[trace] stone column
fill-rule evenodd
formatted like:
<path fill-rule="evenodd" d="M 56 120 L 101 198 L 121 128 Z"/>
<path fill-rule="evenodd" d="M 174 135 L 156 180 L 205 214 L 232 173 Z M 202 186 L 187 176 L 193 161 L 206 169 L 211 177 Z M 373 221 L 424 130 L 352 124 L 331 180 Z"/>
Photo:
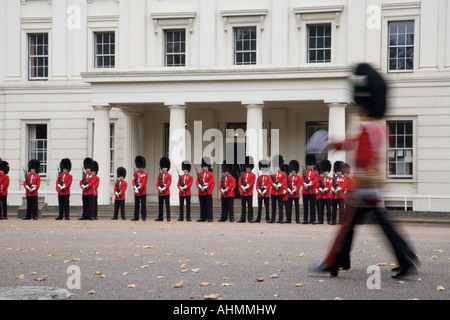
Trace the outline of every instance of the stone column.
<path fill-rule="evenodd" d="M 128 184 L 126 195 L 126 203 L 134 203 L 134 194 L 132 184 L 132 175 L 134 174 L 135 162 L 134 163 L 135 158 L 138 154 L 139 134 L 139 120 L 142 116 L 141 112 L 125 111 L 123 112 L 126 119 L 125 149 L 124 150 L 125 153 L 124 158 L 124 164 L 127 171 L 127 175 L 126 180 Z"/>
<path fill-rule="evenodd" d="M 98 205 L 110 205 L 110 194 L 109 190 L 110 184 L 110 119 L 109 115 L 111 107 L 109 106 L 93 106 L 95 113 L 95 121 L 94 142 L 93 159 L 98 162 L 99 168 L 98 177 L 99 175 L 100 181 L 98 192 Z"/>
<path fill-rule="evenodd" d="M 263 130 L 263 113 L 264 103 L 261 101 L 244 101 L 243 103 L 247 110 L 247 120 L 246 143 L 246 151 L 247 155 L 253 157 L 255 167 L 253 173 L 257 174 L 259 160 L 263 159 L 263 146 L 264 138 L 262 128 Z M 257 206 L 257 196 L 254 192 L 253 202 L 253 206 Z"/>
<path fill-rule="evenodd" d="M 169 126 L 170 130 L 169 135 L 169 158 L 171 162 L 171 168 L 169 172 L 172 176 L 172 183 L 170 189 L 171 196 L 170 199 L 171 206 L 179 205 L 178 191 L 177 184 L 178 175 L 177 168 L 181 175 L 181 165 L 182 161 L 186 160 L 186 133 L 185 128 L 186 118 L 185 114 L 186 106 L 184 103 L 166 103 L 165 105 L 170 109 L 170 122 Z"/>
<path fill-rule="evenodd" d="M 342 141 L 346 138 L 346 109 L 347 103 L 331 102 L 332 103 L 327 103 L 329 108 L 329 128 L 328 132 L 329 136 L 329 141 L 330 143 Z M 333 165 L 335 161 L 340 160 L 346 162 L 346 152 L 342 151 L 330 150 L 328 154 L 328 158 Z"/>

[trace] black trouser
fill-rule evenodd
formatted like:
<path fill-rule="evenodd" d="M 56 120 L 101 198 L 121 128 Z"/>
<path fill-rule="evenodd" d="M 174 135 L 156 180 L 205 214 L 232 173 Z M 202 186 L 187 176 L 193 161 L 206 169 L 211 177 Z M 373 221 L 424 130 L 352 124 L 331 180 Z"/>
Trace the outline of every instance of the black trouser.
<path fill-rule="evenodd" d="M 183 220 L 184 218 L 184 203 L 186 200 L 186 217 L 187 221 L 190 221 L 191 219 L 190 213 L 191 211 L 190 207 L 191 203 L 191 196 L 179 196 L 179 216 L 179 220 Z"/>
<path fill-rule="evenodd" d="M 29 219 L 34 218 L 32 219 L 37 219 L 38 217 L 38 197 L 36 196 L 28 196 L 26 197 L 27 207 L 27 211 L 26 218 Z"/>
<path fill-rule="evenodd" d="M 146 195 L 142 195 L 142 196 L 135 195 L 134 217 L 134 219 L 139 220 L 139 210 L 140 208 L 142 220 L 143 219 L 144 221 L 146 218 Z"/>
<path fill-rule="evenodd" d="M 279 220 L 277 221 L 282 222 L 283 220 L 283 205 L 284 207 L 283 198 L 285 196 L 281 195 L 271 195 L 272 209 L 272 217 L 270 221 L 273 222 L 275 222 L 276 214 L 276 208 L 278 203 L 279 215 Z"/>
<path fill-rule="evenodd" d="M 92 219 L 94 218 L 93 213 L 93 209 L 94 203 L 93 205 L 94 199 L 94 195 L 83 195 L 82 198 L 83 204 L 83 208 L 82 219 Z"/>
<path fill-rule="evenodd" d="M 287 203 L 286 220 L 287 222 L 291 222 L 292 212 L 293 202 L 295 205 L 295 218 L 296 222 L 299 222 L 299 198 L 293 198 L 289 197 Z"/>
<path fill-rule="evenodd" d="M 7 195 L 3 195 L 1 201 L 2 201 L 1 206 L 2 206 L 2 210 L 3 218 L 7 219 Z"/>
<path fill-rule="evenodd" d="M 2 200 L 2 196 L 0 193 L 0 219 L 3 219 L 3 215 Z"/>
<path fill-rule="evenodd" d="M 125 200 L 115 200 L 114 205 L 114 214 L 113 218 L 116 219 L 118 219 L 118 214 L 120 208 L 121 215 L 121 217 L 124 221 L 126 219 L 125 216 Z"/>
<path fill-rule="evenodd" d="M 270 220 L 269 211 L 269 197 L 266 197 L 262 198 L 258 197 L 258 213 L 256 221 L 258 221 L 258 223 L 261 219 L 262 209 L 263 202 L 264 204 L 266 213 L 265 215 L 265 219 L 266 221 Z"/>
<path fill-rule="evenodd" d="M 159 195 L 158 198 L 158 209 L 159 207 L 158 216 L 158 220 L 163 220 L 163 210 L 164 204 L 165 202 L 166 209 L 166 213 L 167 221 L 170 221 L 170 195 L 165 195 L 163 196 Z"/>
<path fill-rule="evenodd" d="M 98 196 L 94 195 L 93 206 L 93 218 L 96 219 L 97 219 L 98 215 Z"/>
<path fill-rule="evenodd" d="M 211 214 L 212 204 L 212 199 L 210 195 L 199 195 L 200 211 L 200 219 L 201 221 L 212 220 Z"/>
<path fill-rule="evenodd" d="M 340 223 L 343 219 L 344 215 L 344 199 L 331 199 L 332 211 L 331 223 L 336 223 L 337 219 L 337 208 L 339 205 L 339 221 Z"/>
<path fill-rule="evenodd" d="M 70 195 L 58 195 L 59 212 L 58 219 L 62 219 L 63 217 L 67 219 L 69 218 L 70 212 Z"/>
<path fill-rule="evenodd" d="M 252 222 L 253 220 L 253 201 L 252 203 L 253 196 L 241 196 L 241 207 L 242 211 L 241 212 L 241 216 L 240 220 L 245 222 L 247 216 L 248 221 Z"/>
<path fill-rule="evenodd" d="M 316 220 L 316 194 L 302 194 L 303 201 L 303 205 L 304 213 L 303 218 L 304 222 L 315 222 Z"/>
<path fill-rule="evenodd" d="M 360 216 L 365 214 L 368 212 L 373 211 L 378 222 L 393 248 L 394 252 L 399 264 L 400 268 L 408 268 L 411 264 L 410 260 L 416 258 L 415 254 L 406 242 L 392 226 L 385 216 L 385 209 L 376 207 L 360 207 L 350 208 L 342 220 L 342 226 L 336 238 L 331 251 L 326 260 L 326 267 L 339 267 L 346 263 L 349 264 L 350 258 L 350 253 L 355 225 L 360 218 Z"/>
<path fill-rule="evenodd" d="M 318 221 L 322 223 L 323 221 L 324 223 L 324 216 L 325 206 L 327 210 L 326 216 L 327 220 L 327 223 L 331 223 L 331 218 L 332 214 L 331 209 L 331 199 L 324 199 L 320 198 L 318 202 Z"/>
<path fill-rule="evenodd" d="M 234 197 L 222 197 L 221 200 L 222 208 L 222 212 L 221 216 L 220 221 L 226 221 L 228 218 L 230 222 L 234 221 Z"/>

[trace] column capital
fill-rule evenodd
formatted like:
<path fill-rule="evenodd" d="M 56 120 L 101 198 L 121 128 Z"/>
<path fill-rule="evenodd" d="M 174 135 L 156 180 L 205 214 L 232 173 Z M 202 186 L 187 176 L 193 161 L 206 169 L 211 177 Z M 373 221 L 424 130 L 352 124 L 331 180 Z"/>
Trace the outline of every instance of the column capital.
<path fill-rule="evenodd" d="M 330 107 L 342 107 L 344 108 L 350 104 L 349 102 L 337 101 L 325 101 L 325 105 L 326 104 Z"/>
<path fill-rule="evenodd" d="M 185 103 L 186 102 L 165 102 L 164 105 L 170 109 L 186 109 L 187 107 Z"/>
<path fill-rule="evenodd" d="M 264 108 L 264 102 L 260 100 L 244 100 L 243 102 L 242 100 L 242 105 L 243 105 L 247 108 Z"/>
<path fill-rule="evenodd" d="M 94 110 L 103 111 L 109 111 L 113 108 L 111 106 L 107 105 L 94 105 L 92 106 Z"/>

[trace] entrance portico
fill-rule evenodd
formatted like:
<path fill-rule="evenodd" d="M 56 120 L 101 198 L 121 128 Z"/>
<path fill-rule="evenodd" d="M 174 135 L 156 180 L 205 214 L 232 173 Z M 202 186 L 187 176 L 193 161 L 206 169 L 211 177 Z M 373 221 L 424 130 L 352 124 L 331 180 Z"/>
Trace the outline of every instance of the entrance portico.
<path fill-rule="evenodd" d="M 225 153 L 227 123 L 245 123 L 247 131 L 246 153 L 254 158 L 256 169 L 259 159 L 272 157 L 271 148 L 278 141 L 278 152 L 285 157 L 287 164 L 291 159 L 304 160 L 307 135 L 306 128 L 312 122 L 328 123 L 330 141 L 336 141 L 346 137 L 347 106 L 350 101 L 350 85 L 347 80 L 352 71 L 350 67 L 316 68 L 304 68 L 267 69 L 261 68 L 237 69 L 194 70 L 130 71 L 106 71 L 83 73 L 83 79 L 92 85 L 92 105 L 97 105 L 95 121 L 107 122 L 109 114 L 105 110 L 112 107 L 121 109 L 126 119 L 124 163 L 116 166 L 124 165 L 129 173 L 127 180 L 131 183 L 135 155 L 141 154 L 147 159 L 149 178 L 148 188 L 150 201 L 156 201 L 156 179 L 159 172 L 159 159 L 163 156 L 170 156 L 172 163 L 172 173 L 171 201 L 173 205 L 178 205 L 177 167 L 181 174 L 181 161 L 188 159 L 199 168 L 202 152 L 213 150 L 215 180 L 217 184 L 221 174 L 220 162 Z M 102 155 L 102 161 L 107 162 L 108 144 L 102 144 L 98 138 L 94 140 L 94 156 Z M 345 160 L 345 152 L 329 153 L 330 161 Z M 222 139 L 204 134 L 208 129 L 216 129 L 222 134 Z M 109 204 L 109 196 L 98 200 L 100 204 Z M 127 201 L 132 203 L 132 188 L 128 189 Z M 111 190 L 111 185 L 104 186 L 107 195 Z M 194 125 L 201 122 L 200 132 Z M 260 134 L 263 129 L 267 129 L 267 135 Z M 280 130 L 272 135 L 270 130 Z M 219 197 L 216 189 L 214 196 Z"/>

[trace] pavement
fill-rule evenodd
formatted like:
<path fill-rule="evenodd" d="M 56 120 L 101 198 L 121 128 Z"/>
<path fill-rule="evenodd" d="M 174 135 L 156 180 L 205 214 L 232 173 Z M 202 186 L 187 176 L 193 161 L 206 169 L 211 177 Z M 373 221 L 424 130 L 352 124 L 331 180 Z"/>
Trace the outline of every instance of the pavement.
<path fill-rule="evenodd" d="M 0 247 L 0 287 L 37 286 L 67 289 L 71 293 L 70 300 L 145 300 L 200 301 L 211 295 L 228 301 L 339 300 L 400 300 L 409 299 L 432 300 L 448 300 L 450 296 L 450 242 L 450 224 L 396 223 L 397 227 L 415 249 L 421 262 L 419 273 L 402 280 L 391 279 L 391 269 L 396 262 L 389 244 L 377 224 L 357 225 L 351 258 L 352 268 L 342 272 L 335 278 L 312 271 L 324 257 L 339 227 L 325 224 L 320 225 L 212 222 L 156 222 L 152 219 L 135 222 L 102 218 L 96 221 L 61 220 L 57 221 L 52 218 L 26 221 L 15 218 L 0 221 L 1 242 Z M 380 289 L 370 289 L 367 284 L 373 274 L 373 266 L 378 270 Z M 69 288 L 79 282 L 80 288 Z"/>

